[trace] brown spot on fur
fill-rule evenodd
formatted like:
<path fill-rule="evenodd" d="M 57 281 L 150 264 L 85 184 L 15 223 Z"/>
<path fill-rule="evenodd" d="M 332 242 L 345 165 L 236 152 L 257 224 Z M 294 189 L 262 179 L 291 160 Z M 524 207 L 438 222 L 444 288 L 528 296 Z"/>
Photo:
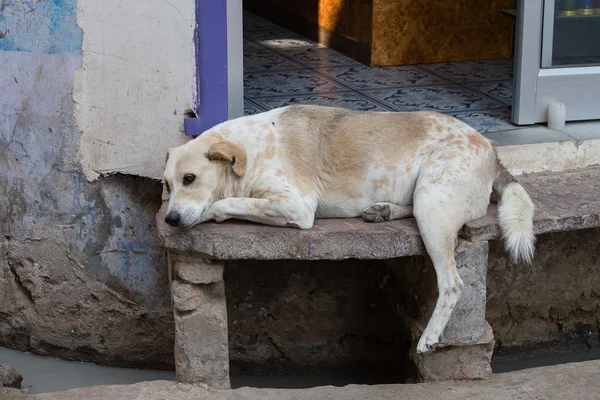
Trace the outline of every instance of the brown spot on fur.
<path fill-rule="evenodd" d="M 274 158 L 276 153 L 276 146 L 275 139 L 274 135 L 271 133 L 267 136 L 266 141 L 266 149 L 264 153 L 264 158 L 269 160 Z"/>
<path fill-rule="evenodd" d="M 373 181 L 373 185 L 376 190 L 383 189 L 381 188 L 387 187 L 390 185 L 390 181 L 388 177 L 386 176 L 384 176 L 380 178 Z"/>
<path fill-rule="evenodd" d="M 486 139 L 481 136 L 477 134 L 478 135 L 472 134 L 474 135 L 469 135 L 468 138 L 469 146 L 474 146 L 475 148 L 484 149 L 488 148 L 489 144 Z"/>

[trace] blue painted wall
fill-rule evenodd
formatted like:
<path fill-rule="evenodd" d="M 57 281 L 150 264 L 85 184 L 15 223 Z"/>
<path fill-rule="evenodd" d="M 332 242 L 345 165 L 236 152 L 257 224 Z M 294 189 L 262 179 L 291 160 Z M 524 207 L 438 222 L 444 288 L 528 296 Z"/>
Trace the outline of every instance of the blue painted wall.
<path fill-rule="evenodd" d="M 77 24 L 77 0 L 0 0 L 0 92 L 0 345 L 67 358 L 124 366 L 170 367 L 172 363 L 173 326 L 165 254 L 159 243 L 154 220 L 160 206 L 161 182 L 139 177 L 116 175 L 89 183 L 81 171 L 79 154 L 81 134 L 74 121 L 73 75 L 81 66 L 83 32 Z"/>
<path fill-rule="evenodd" d="M 3 0 L 0 4 L 0 32 L 4 32 L 5 36 L 0 41 L 0 50 L 15 51 L 20 51 L 39 54 L 80 53 L 83 33 L 76 21 L 77 11 L 77 0 Z"/>

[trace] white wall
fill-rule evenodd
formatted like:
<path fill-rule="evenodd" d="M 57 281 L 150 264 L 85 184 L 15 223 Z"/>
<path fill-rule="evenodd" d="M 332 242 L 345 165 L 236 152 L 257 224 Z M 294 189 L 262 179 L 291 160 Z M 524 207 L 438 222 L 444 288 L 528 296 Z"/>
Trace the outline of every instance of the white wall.
<path fill-rule="evenodd" d="M 75 73 L 73 87 L 73 98 L 76 103 L 75 116 L 78 127 L 82 133 L 81 148 L 81 161 L 83 170 L 88 180 L 95 180 L 98 176 L 117 172 L 156 178 L 161 177 L 167 148 L 181 144 L 187 140 L 181 130 L 184 110 L 193 107 L 195 94 L 195 59 L 193 37 L 195 22 L 194 0 L 78 0 L 77 21 L 83 31 L 82 68 Z"/>

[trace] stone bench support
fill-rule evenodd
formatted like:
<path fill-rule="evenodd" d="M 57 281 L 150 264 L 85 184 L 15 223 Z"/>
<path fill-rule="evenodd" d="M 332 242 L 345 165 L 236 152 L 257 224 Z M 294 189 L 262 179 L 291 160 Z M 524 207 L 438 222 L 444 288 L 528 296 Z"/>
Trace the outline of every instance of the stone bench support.
<path fill-rule="evenodd" d="M 417 367 L 422 380 L 469 379 L 484 379 L 491 375 L 490 362 L 494 345 L 491 327 L 485 320 L 486 284 L 488 242 L 472 243 L 462 240 L 457 251 L 457 263 L 458 271 L 464 283 L 463 294 L 446 328 L 441 346 L 432 353 L 425 355 L 417 355 L 415 350 L 419 338 L 429 319 L 437 298 L 436 279 L 432 264 L 427 256 L 415 256 L 403 259 L 404 268 L 392 266 L 389 271 L 397 276 L 397 284 L 390 293 L 396 309 L 411 330 L 413 343 L 411 356 Z M 204 253 L 184 253 L 177 251 L 169 251 L 172 278 L 171 287 L 176 329 L 175 344 L 175 360 L 177 380 L 184 382 L 201 382 L 214 387 L 230 388 L 229 373 L 227 314 L 223 277 L 224 261 L 209 260 Z"/>
<path fill-rule="evenodd" d="M 400 316 L 405 321 L 411 332 L 412 348 L 410 355 L 417 367 L 421 378 L 427 381 L 453 379 L 484 379 L 492 375 L 490 363 L 494 345 L 492 329 L 485 320 L 486 300 L 486 284 L 488 253 L 488 242 L 473 243 L 461 241 L 457 250 L 457 264 L 458 272 L 464 284 L 462 295 L 444 332 L 441 344 L 435 351 L 425 355 L 417 355 L 416 346 L 434 308 L 437 297 L 437 284 L 433 265 L 427 256 L 413 257 L 409 265 L 402 268 L 390 268 L 390 272 L 396 275 L 397 286 L 391 289 L 392 300 Z"/>
<path fill-rule="evenodd" d="M 181 382 L 201 382 L 216 388 L 230 388 L 228 342 L 227 312 L 223 277 L 224 263 L 212 261 L 191 255 L 184 255 L 176 253 L 169 253 L 173 276 L 171 283 L 171 289 L 175 323 L 175 363 L 177 380 Z"/>

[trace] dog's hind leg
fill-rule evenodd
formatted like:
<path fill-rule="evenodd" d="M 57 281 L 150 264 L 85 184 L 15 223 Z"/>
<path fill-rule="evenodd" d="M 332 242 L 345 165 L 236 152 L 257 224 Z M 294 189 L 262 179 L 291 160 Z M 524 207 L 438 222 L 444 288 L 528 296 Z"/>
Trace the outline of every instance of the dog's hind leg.
<path fill-rule="evenodd" d="M 437 168 L 433 167 L 422 173 L 418 180 L 413 197 L 414 213 L 426 250 L 433 264 L 436 273 L 438 290 L 438 298 L 432 315 L 418 343 L 417 348 L 417 353 L 427 353 L 435 349 L 442 339 L 443 332 L 462 293 L 463 283 L 458 273 L 455 256 L 455 251 L 459 230 L 467 220 L 468 212 L 464 197 L 460 195 L 461 188 L 470 186 L 468 177 L 462 176 L 466 181 L 462 182 L 456 180 L 457 176 L 445 168 Z"/>
<path fill-rule="evenodd" d="M 381 222 L 405 218 L 413 216 L 413 205 L 399 205 L 388 202 L 379 202 L 364 210 L 362 214 L 363 220 L 371 222 Z"/>
<path fill-rule="evenodd" d="M 473 157 L 469 160 L 448 157 L 442 154 L 429 162 L 421 172 L 417 182 L 413 196 L 414 213 L 426 250 L 433 263 L 437 278 L 438 290 L 438 299 L 432 315 L 417 346 L 417 352 L 424 353 L 431 351 L 440 343 L 443 332 L 462 293 L 463 283 L 457 271 L 455 252 L 459 231 L 466 222 L 485 215 L 489 201 L 493 176 L 493 159 L 484 154 L 480 157 Z"/>
<path fill-rule="evenodd" d="M 462 280 L 458 274 L 454 252 L 459 228 L 462 226 L 462 220 L 459 224 L 454 217 L 451 221 L 447 221 L 447 211 L 439 209 L 429 209 L 426 205 L 422 206 L 415 202 L 415 214 L 421 235 L 428 253 L 433 263 L 437 278 L 438 298 L 432 315 L 418 343 L 417 348 L 417 353 L 426 353 L 435 349 L 442 339 L 442 334 L 461 295 L 463 286 Z"/>

